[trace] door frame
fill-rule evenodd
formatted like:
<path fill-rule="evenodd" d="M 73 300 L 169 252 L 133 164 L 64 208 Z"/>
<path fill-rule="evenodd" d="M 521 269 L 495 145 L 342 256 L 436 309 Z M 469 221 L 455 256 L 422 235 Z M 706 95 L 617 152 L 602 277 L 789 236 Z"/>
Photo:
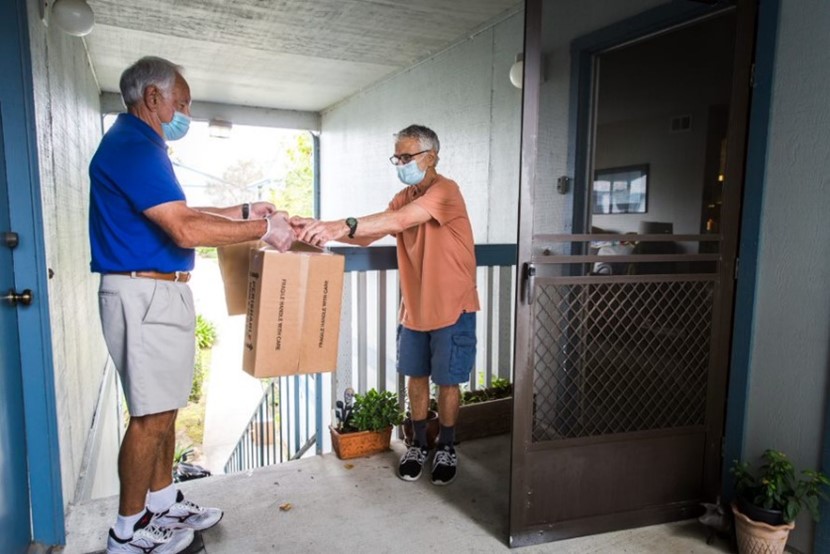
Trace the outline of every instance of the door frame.
<path fill-rule="evenodd" d="M 730 4 L 704 5 L 689 1 L 667 3 L 572 41 L 571 59 L 568 175 L 574 178 L 571 212 L 573 216 L 572 232 L 580 232 L 587 219 L 587 197 L 576 192 L 586 190 L 588 149 L 577 147 L 592 139 L 589 133 L 593 107 L 593 58 L 597 53 L 628 42 L 691 22 L 732 7 Z M 533 372 L 517 369 L 532 367 L 532 322 L 528 314 L 529 306 L 524 302 L 527 284 L 527 263 L 532 257 L 533 186 L 536 172 L 542 56 L 542 0 L 527 0 L 525 12 L 525 80 L 523 89 L 518 251 L 520 277 L 516 292 L 516 344 L 514 385 L 517 397 L 532 398 Z M 748 114 L 752 91 L 746 93 L 746 98 L 736 103 L 735 86 L 742 86 L 748 92 L 755 45 L 753 35 L 759 29 L 755 10 L 749 10 L 750 17 L 738 17 L 739 47 L 736 43 L 733 76 L 732 108 L 730 115 L 730 143 L 740 146 L 729 150 L 727 181 L 736 184 L 733 194 L 742 199 L 745 165 L 753 153 L 745 149 L 750 133 Z M 564 538 L 548 525 L 523 528 L 522 513 L 514 507 L 526 502 L 523 484 L 527 482 L 525 462 L 532 416 L 531 410 L 520 409 L 517 401 L 513 419 L 509 536 L 510 547 Z M 712 458 L 722 456 L 720 438 L 724 436 L 725 405 L 718 421 L 707 423 L 707 436 L 715 432 L 717 444 L 707 442 L 705 467 L 709 469 L 704 480 L 707 495 L 720 493 L 723 462 L 713 465 Z M 735 307 L 737 300 L 733 295 L 735 264 L 737 253 L 740 210 L 733 217 L 731 240 L 722 242 L 721 249 L 731 261 L 719 263 L 724 292 Z M 713 350 L 725 350 L 724 361 L 729 364 L 732 331 L 735 324 L 732 309 L 724 309 L 718 321 L 712 321 L 715 327 L 721 329 L 719 343 Z M 708 406 L 725 404 L 728 368 L 724 368 L 720 383 L 722 391 L 716 395 L 710 388 Z M 637 523 L 622 517 L 618 526 L 606 521 L 613 528 Z M 738 0 L 745 8 L 754 0 Z M 739 227 L 744 233 L 751 232 L 751 226 Z M 735 129 L 742 129 L 739 137 Z"/>
<path fill-rule="evenodd" d="M 12 17 L 0 18 L 0 43 L 5 54 L 0 61 L 4 81 L 0 88 L 4 97 L 3 118 L 6 135 L 17 140 L 5 140 L 11 227 L 21 238 L 18 247 L 12 251 L 14 263 L 14 282 L 17 289 L 30 288 L 34 293 L 33 305 L 18 310 L 26 442 L 33 541 L 48 545 L 65 544 L 64 512 L 56 405 L 47 276 L 47 266 L 40 186 L 32 66 L 26 0 L 13 0 L 4 8 Z"/>

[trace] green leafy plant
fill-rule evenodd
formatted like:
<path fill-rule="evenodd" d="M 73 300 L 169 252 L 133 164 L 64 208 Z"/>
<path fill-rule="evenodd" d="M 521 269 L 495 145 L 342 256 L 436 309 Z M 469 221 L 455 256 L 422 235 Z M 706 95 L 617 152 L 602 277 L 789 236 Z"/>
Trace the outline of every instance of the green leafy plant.
<path fill-rule="evenodd" d="M 344 427 L 341 431 L 376 431 L 401 424 L 404 416 L 398 404 L 396 395 L 389 391 L 379 392 L 372 388 L 365 395 L 357 394 L 354 398 L 354 408 Z"/>
<path fill-rule="evenodd" d="M 197 255 L 201 258 L 212 259 L 217 259 L 217 251 L 215 247 L 197 247 L 196 250 Z"/>
<path fill-rule="evenodd" d="M 204 350 L 212 348 L 216 341 L 217 337 L 217 332 L 213 323 L 206 319 L 201 314 L 197 314 L 196 319 L 195 335 L 198 348 Z"/>
<path fill-rule="evenodd" d="M 512 384 L 505 379 L 498 378 L 493 380 L 490 386 L 485 388 L 472 391 L 467 390 L 462 393 L 461 404 L 471 404 L 510 397 L 512 394 Z"/>
<path fill-rule="evenodd" d="M 178 464 L 187 460 L 194 450 L 192 445 L 184 446 L 176 444 L 174 452 L 174 464 Z"/>
<path fill-rule="evenodd" d="M 206 319 L 201 314 L 197 314 L 196 318 L 195 335 L 197 349 L 194 366 L 194 373 L 189 400 L 192 402 L 199 402 L 202 396 L 203 388 L 207 375 L 209 367 L 209 360 L 210 356 L 208 351 L 213 347 L 217 339 L 217 332 L 213 323 Z"/>
<path fill-rule="evenodd" d="M 206 351 L 200 350 L 196 352 L 194 366 L 194 370 L 189 399 L 190 402 L 196 403 L 200 402 L 203 393 L 204 385 L 207 375 L 207 367 L 206 358 L 209 358 L 209 354 Z"/>
<path fill-rule="evenodd" d="M 794 521 L 803 507 L 807 509 L 815 521 L 819 521 L 819 499 L 828 499 L 824 488 L 830 484 L 830 479 L 820 471 L 804 470 L 800 472 L 801 477 L 797 477 L 793 464 L 784 453 L 773 449 L 767 449 L 761 457 L 763 461 L 758 472 L 753 472 L 750 462 L 734 460 L 731 471 L 735 478 L 736 494 L 746 501 L 758 507 L 782 512 L 783 518 L 786 523 Z"/>

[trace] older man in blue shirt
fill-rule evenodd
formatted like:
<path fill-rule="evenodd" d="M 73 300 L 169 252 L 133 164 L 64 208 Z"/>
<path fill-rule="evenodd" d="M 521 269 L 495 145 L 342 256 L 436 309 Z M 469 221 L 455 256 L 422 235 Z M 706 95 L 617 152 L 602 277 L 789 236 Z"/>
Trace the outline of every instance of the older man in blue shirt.
<path fill-rule="evenodd" d="M 109 531 L 107 552 L 170 554 L 187 549 L 195 532 L 216 524 L 224 513 L 217 508 L 205 508 L 185 499 L 172 483 L 176 411 L 187 404 L 193 374 L 195 314 L 192 294 L 186 283 L 194 266 L 194 247 L 231 244 L 259 238 L 281 251 L 287 250 L 295 237 L 285 214 L 266 201 L 225 208 L 190 208 L 175 176 L 165 141 L 183 137 L 190 123 L 190 91 L 179 66 L 160 58 L 144 57 L 124 71 L 119 85 L 128 113 L 121 115 L 103 138 L 90 164 L 91 183 L 89 229 L 93 272 L 100 272 L 99 307 L 105 339 L 123 386 L 131 418 L 119 454 L 120 503 L 116 525 Z"/>

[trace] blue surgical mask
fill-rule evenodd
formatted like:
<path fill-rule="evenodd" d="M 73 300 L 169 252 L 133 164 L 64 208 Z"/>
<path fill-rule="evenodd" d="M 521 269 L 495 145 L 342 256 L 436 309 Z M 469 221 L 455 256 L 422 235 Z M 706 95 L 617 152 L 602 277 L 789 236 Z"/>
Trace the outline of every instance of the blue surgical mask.
<path fill-rule="evenodd" d="M 408 163 L 401 166 L 396 167 L 399 180 L 408 186 L 416 185 L 425 179 L 426 170 L 421 170 L 418 166 L 416 160 L 413 160 Z"/>
<path fill-rule="evenodd" d="M 188 116 L 178 111 L 174 113 L 173 119 L 168 123 L 161 122 L 163 135 L 166 140 L 171 141 L 179 140 L 187 134 L 191 120 Z"/>

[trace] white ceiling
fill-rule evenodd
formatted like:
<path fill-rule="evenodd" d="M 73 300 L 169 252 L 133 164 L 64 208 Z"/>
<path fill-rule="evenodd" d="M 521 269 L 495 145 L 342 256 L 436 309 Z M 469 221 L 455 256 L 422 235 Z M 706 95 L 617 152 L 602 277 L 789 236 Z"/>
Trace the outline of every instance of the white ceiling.
<path fill-rule="evenodd" d="M 96 27 L 85 39 L 102 91 L 118 93 L 118 79 L 124 68 L 143 55 L 158 55 L 184 66 L 194 100 L 319 112 L 367 86 L 432 55 L 515 12 L 523 2 L 513 0 L 112 0 L 87 0 L 95 14 Z"/>

